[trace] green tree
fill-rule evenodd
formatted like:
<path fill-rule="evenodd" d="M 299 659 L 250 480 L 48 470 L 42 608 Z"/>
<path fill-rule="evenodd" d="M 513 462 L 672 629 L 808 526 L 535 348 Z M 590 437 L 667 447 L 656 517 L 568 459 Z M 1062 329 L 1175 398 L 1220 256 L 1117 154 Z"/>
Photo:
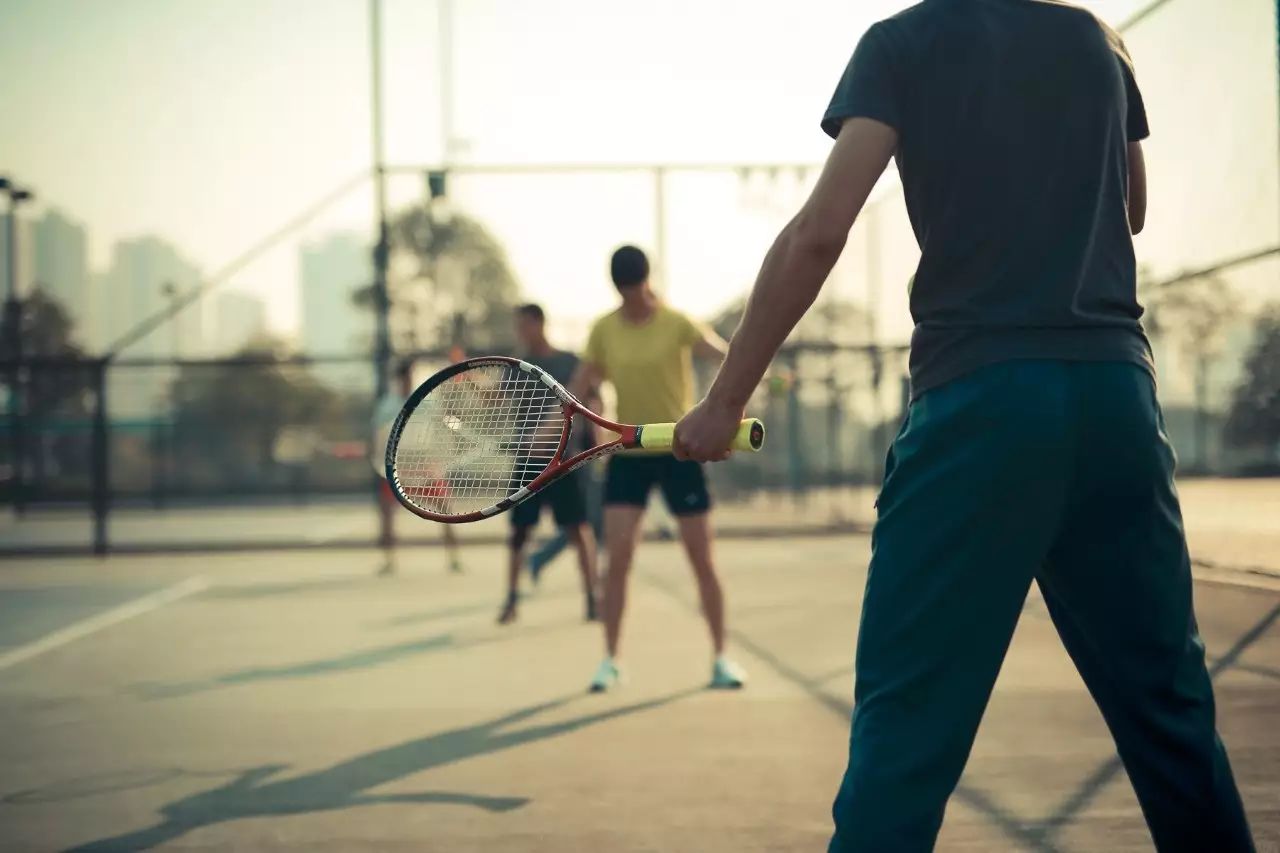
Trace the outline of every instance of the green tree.
<path fill-rule="evenodd" d="M 23 430 L 3 443 L 3 454 L 11 467 L 15 453 L 23 459 L 22 471 L 30 471 L 37 483 L 45 482 L 47 471 L 63 468 L 84 469 L 84 445 L 69 434 L 68 424 L 83 423 L 91 411 L 94 373 L 84 360 L 85 354 L 74 339 L 74 324 L 64 307 L 38 285 L 26 298 L 17 303 L 17 313 L 4 316 L 0 331 L 0 360 L 16 360 L 19 354 L 15 322 L 20 323 L 21 352 L 24 358 L 37 361 L 20 369 L 16 366 L 0 371 L 0 385 L 6 413 L 21 412 Z"/>
<path fill-rule="evenodd" d="M 8 399 L 15 400 L 14 388 L 20 385 L 25 391 L 25 411 L 32 420 L 55 415 L 71 416 L 87 414 L 89 408 L 88 395 L 91 373 L 82 362 L 86 355 L 74 339 L 74 323 L 62 305 L 42 289 L 36 288 L 28 297 L 20 302 L 21 341 L 24 358 L 44 360 L 41 364 L 27 368 L 20 380 L 16 371 L 6 370 L 2 375 Z M 13 317 L 7 317 L 0 343 L 0 359 L 11 360 L 17 357 L 17 339 L 13 334 Z"/>
<path fill-rule="evenodd" d="M 506 351 L 514 345 L 510 314 L 519 299 L 519 287 L 503 248 L 496 238 L 480 221 L 460 212 L 446 213 L 419 205 L 400 212 L 391 225 L 391 254 L 389 260 L 388 297 L 394 349 L 407 351 L 462 343 L 472 351 Z M 357 305 L 373 307 L 372 288 L 365 288 L 356 293 Z"/>
<path fill-rule="evenodd" d="M 75 340 L 74 322 L 62 304 L 38 285 L 29 296 L 19 302 L 22 350 L 26 357 L 77 359 L 85 354 Z M 17 339 L 12 332 L 14 318 L 6 316 L 0 336 L 0 359 L 12 359 L 17 357 Z"/>
<path fill-rule="evenodd" d="M 192 480 L 206 477 L 217 483 L 232 479 L 260 480 L 279 466 L 278 450 L 287 430 L 299 431 L 318 440 L 323 437 L 326 429 L 336 429 L 350 418 L 342 395 L 323 383 L 302 365 L 286 363 L 288 352 L 282 343 L 266 337 L 251 341 L 237 356 L 262 361 L 257 364 L 187 365 L 181 369 L 172 389 L 176 453 L 200 470 L 190 472 Z"/>
<path fill-rule="evenodd" d="M 1235 391 L 1226 427 L 1226 440 L 1236 447 L 1262 447 L 1274 450 L 1280 448 L 1280 303 L 1266 309 L 1256 321 L 1254 343 L 1245 361 L 1243 378 Z"/>

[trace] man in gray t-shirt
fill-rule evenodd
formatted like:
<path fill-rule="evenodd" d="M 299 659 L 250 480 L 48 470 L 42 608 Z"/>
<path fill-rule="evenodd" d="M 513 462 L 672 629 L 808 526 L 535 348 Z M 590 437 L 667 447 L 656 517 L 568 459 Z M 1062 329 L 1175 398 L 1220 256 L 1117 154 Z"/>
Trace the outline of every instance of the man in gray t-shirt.
<path fill-rule="evenodd" d="M 1214 687 L 1194 613 L 1190 563 L 1174 480 L 1175 462 L 1156 395 L 1149 347 L 1141 327 L 1132 238 L 1145 224 L 1146 178 L 1141 142 L 1149 130 L 1132 62 L 1118 35 L 1085 10 L 1059 0 L 926 0 L 872 26 L 860 40 L 821 124 L 836 141 L 808 201 L 771 247 L 722 367 L 706 396 L 674 429 L 674 455 L 698 461 L 722 459 L 770 359 L 816 298 L 870 192 L 893 157 L 922 254 L 909 299 L 916 324 L 911 353 L 912 403 L 886 460 L 855 657 L 854 704 L 847 770 L 833 806 L 831 853 L 932 850 L 1032 583 L 1108 725 L 1157 850 L 1250 853 L 1256 849 L 1225 748 L 1217 734 Z"/>
<path fill-rule="evenodd" d="M 576 549 L 583 583 L 586 619 L 596 619 L 596 542 L 588 517 L 585 475 L 580 470 L 566 475 L 539 493 L 515 506 L 509 514 L 512 526 L 507 593 L 498 621 L 501 625 L 514 622 L 518 614 L 518 584 L 524 549 L 530 533 L 537 524 L 544 504 L 550 506 L 556 524 Z M 515 320 L 516 333 L 524 349 L 523 358 L 547 371 L 557 381 L 567 385 L 577 368 L 578 360 L 574 354 L 556 349 L 548 342 L 545 331 L 545 314 L 539 305 L 527 304 L 517 308 Z M 592 444 L 586 424 L 580 420 L 573 424 L 568 453 L 588 448 Z"/>

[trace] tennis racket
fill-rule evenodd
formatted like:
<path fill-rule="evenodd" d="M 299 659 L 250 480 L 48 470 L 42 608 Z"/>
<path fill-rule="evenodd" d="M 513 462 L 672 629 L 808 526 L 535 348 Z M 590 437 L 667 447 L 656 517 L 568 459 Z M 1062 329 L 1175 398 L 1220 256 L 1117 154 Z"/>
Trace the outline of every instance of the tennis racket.
<path fill-rule="evenodd" d="M 476 521 L 506 511 L 582 465 L 625 449 L 671 450 L 675 423 L 630 425 L 615 423 L 589 410 L 544 370 L 518 359 L 494 356 L 469 359 L 447 367 L 430 378 L 410 396 L 391 428 L 386 450 L 386 476 L 397 499 L 414 514 L 437 522 L 456 523 Z M 572 455 L 567 452 L 574 414 L 582 416 L 617 437 Z M 762 447 L 766 430 L 758 419 L 744 420 L 731 447 L 754 452 Z"/>

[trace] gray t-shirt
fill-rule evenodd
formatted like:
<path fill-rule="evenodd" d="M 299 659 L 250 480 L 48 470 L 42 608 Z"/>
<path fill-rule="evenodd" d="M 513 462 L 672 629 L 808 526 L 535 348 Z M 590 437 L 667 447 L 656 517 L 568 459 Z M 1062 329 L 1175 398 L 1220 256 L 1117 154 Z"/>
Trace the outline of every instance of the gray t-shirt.
<path fill-rule="evenodd" d="M 571 381 L 579 363 L 579 359 L 574 353 L 558 350 L 554 350 L 543 356 L 525 355 L 525 360 L 543 369 L 559 382 L 567 386 Z M 567 453 L 573 454 L 587 449 L 591 446 L 587 426 L 580 416 L 574 421 Z"/>
<path fill-rule="evenodd" d="M 909 215 L 922 255 L 909 298 L 915 329 L 910 353 L 913 397 L 989 363 L 1022 358 L 1130 361 L 1152 369 L 1150 350 L 1139 320 L 1134 250 L 1127 220 L 1128 143 L 1148 136 L 1146 115 L 1128 55 L 1118 35 L 1085 10 L 1064 4 L 984 0 L 926 0 L 868 29 L 858 45 L 823 118 L 822 128 L 834 138 L 846 118 L 869 117 L 894 127 L 900 136 L 896 157 Z"/>
<path fill-rule="evenodd" d="M 571 380 L 579 362 L 578 356 L 570 352 L 558 350 L 552 350 L 549 354 L 542 356 L 525 355 L 525 360 L 543 369 L 559 382 L 567 386 Z"/>

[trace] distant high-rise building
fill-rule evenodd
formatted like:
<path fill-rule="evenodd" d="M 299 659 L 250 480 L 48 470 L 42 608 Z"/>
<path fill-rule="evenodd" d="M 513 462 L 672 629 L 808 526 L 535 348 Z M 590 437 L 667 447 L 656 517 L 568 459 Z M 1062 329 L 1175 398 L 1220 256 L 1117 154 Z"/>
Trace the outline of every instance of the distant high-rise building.
<path fill-rule="evenodd" d="M 302 341 L 305 354 L 331 354 L 367 351 L 372 337 L 372 313 L 353 304 L 355 292 L 368 286 L 372 280 L 371 254 L 366 240 L 356 233 L 337 233 L 328 236 L 321 241 L 303 246 L 300 259 Z"/>
<path fill-rule="evenodd" d="M 66 310 L 75 327 L 73 336 L 80 344 L 93 348 L 99 343 L 88 325 L 92 312 L 90 302 L 91 297 L 87 258 L 87 235 L 84 227 L 55 209 L 49 209 L 44 216 L 30 224 L 31 247 L 26 278 L 36 287 L 41 288 Z"/>
<path fill-rule="evenodd" d="M 30 292 L 32 276 L 31 228 L 29 218 L 20 213 L 16 230 L 18 263 L 18 293 L 21 298 Z M 0 288 L 3 292 L 0 298 L 7 298 L 9 259 L 9 220 L 11 212 L 0 213 Z"/>
<path fill-rule="evenodd" d="M 112 344 L 143 320 L 153 315 L 201 283 L 200 270 L 171 245 L 159 237 L 146 236 L 116 243 L 110 270 L 103 278 L 100 297 L 106 343 Z M 165 323 L 125 351 L 125 355 L 164 358 L 197 357 L 205 354 L 203 300 L 198 300 L 178 313 L 177 320 Z"/>
<path fill-rule="evenodd" d="M 243 292 L 228 291 L 216 295 L 213 299 L 213 349 L 216 356 L 225 356 L 240 352 L 252 339 L 266 332 L 266 306 L 260 298 Z"/>

